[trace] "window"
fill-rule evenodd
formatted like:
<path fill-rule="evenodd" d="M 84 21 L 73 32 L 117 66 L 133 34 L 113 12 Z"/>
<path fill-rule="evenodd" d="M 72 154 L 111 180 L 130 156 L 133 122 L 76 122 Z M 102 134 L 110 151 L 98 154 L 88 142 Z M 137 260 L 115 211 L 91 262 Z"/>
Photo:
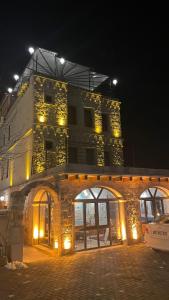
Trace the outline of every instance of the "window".
<path fill-rule="evenodd" d="M 78 154 L 77 149 L 76 147 L 69 147 L 68 152 L 68 159 L 69 163 L 77 163 L 78 161 L 78 156 L 77 158 Z"/>
<path fill-rule="evenodd" d="M 106 114 L 102 114 L 102 126 L 103 132 L 108 131 L 108 115 Z"/>
<path fill-rule="evenodd" d="M 111 166 L 110 155 L 109 151 L 104 151 L 104 165 L 106 166 L 110 166 L 110 164 Z"/>
<path fill-rule="evenodd" d="M 9 170 L 9 159 L 7 160 L 7 164 L 6 169 L 7 167 L 6 172 L 6 178 L 8 178 Z"/>
<path fill-rule="evenodd" d="M 5 167 L 1 166 L 1 180 L 3 180 L 4 176 L 4 168 Z"/>
<path fill-rule="evenodd" d="M 77 111 L 75 106 L 70 105 L 69 107 L 68 105 L 68 124 L 75 125 L 77 124 Z"/>
<path fill-rule="evenodd" d="M 95 149 L 91 148 L 87 148 L 89 149 L 86 149 L 86 164 L 93 165 L 97 164 L 96 163 L 95 158 Z"/>
<path fill-rule="evenodd" d="M 8 131 L 8 140 L 10 140 L 10 136 L 11 130 L 10 131 L 10 126 L 9 124 Z"/>
<path fill-rule="evenodd" d="M 45 143 L 45 149 L 50 151 L 54 149 L 54 146 L 52 141 L 48 140 L 46 140 Z"/>
<path fill-rule="evenodd" d="M 44 99 L 45 103 L 52 104 L 53 104 L 53 97 L 52 96 L 48 94 L 44 94 Z"/>
<path fill-rule="evenodd" d="M 141 218 L 142 222 L 151 222 L 158 217 L 159 217 L 162 215 L 169 214 L 169 200 L 167 196 L 163 191 L 158 188 L 149 188 L 142 193 L 140 197 L 140 208 Z"/>
<path fill-rule="evenodd" d="M 87 108 L 85 108 L 84 111 L 84 123 L 86 127 L 88 127 L 92 128 L 94 126 L 93 117 L 93 109 Z"/>

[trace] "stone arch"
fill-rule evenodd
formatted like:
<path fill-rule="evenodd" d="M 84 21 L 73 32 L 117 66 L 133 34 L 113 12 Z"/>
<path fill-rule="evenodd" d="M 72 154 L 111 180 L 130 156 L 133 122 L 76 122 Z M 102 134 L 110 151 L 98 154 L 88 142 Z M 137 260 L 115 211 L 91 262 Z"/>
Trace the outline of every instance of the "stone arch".
<path fill-rule="evenodd" d="M 27 187 L 26 186 L 22 192 L 23 194 L 23 191 L 25 195 L 24 214 L 24 231 L 25 235 L 24 239 L 26 244 L 27 244 L 31 245 L 38 242 L 34 240 L 33 234 L 34 230 L 34 221 L 35 205 L 34 203 L 41 199 L 41 198 L 45 192 L 46 193 L 50 195 L 52 200 L 52 217 L 53 235 L 51 244 L 52 243 L 53 244 L 55 239 L 59 240 L 61 221 L 61 204 L 59 200 L 59 196 L 58 189 L 51 184 L 47 182 L 41 181 L 37 181 L 39 182 L 29 184 Z"/>

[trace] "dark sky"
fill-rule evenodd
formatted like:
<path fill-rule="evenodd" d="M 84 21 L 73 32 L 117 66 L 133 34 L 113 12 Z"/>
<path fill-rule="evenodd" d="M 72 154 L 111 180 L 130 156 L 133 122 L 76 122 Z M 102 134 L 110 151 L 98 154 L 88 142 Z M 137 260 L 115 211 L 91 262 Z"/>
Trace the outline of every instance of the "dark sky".
<path fill-rule="evenodd" d="M 30 58 L 26 48 L 31 45 L 40 47 L 55 51 L 71 61 L 90 66 L 95 70 L 102 73 L 119 79 L 119 84 L 116 91 L 122 102 L 122 121 L 124 142 L 125 162 L 126 166 L 157 168 L 169 168 L 169 119 L 168 115 L 169 87 L 169 23 L 166 8 L 159 5 L 153 8 L 141 7 L 124 8 L 123 3 L 119 1 L 119 8 L 115 7 L 114 3 L 112 8 L 105 0 L 101 5 L 93 3 L 89 4 L 69 5 L 49 2 L 29 2 L 16 3 L 1 6 L 0 25 L 0 90 L 13 85 L 12 74 L 21 72 Z"/>

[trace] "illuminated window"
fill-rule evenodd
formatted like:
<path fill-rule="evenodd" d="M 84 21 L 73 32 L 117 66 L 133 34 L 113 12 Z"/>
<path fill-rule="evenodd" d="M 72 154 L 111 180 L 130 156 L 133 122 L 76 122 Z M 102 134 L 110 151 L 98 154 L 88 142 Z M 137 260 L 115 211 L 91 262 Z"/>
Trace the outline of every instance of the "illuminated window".
<path fill-rule="evenodd" d="M 102 128 L 104 132 L 108 131 L 109 128 L 108 123 L 108 114 L 102 114 Z"/>
<path fill-rule="evenodd" d="M 78 161 L 78 152 L 76 147 L 69 147 L 68 150 L 68 159 L 69 163 L 77 163 Z"/>
<path fill-rule="evenodd" d="M 54 150 L 54 146 L 53 141 L 47 140 L 45 142 L 45 148 L 47 151 L 51 151 Z"/>
<path fill-rule="evenodd" d="M 45 103 L 52 104 L 53 104 L 53 97 L 52 96 L 48 94 L 44 94 L 44 99 Z"/>
<path fill-rule="evenodd" d="M 146 190 L 141 194 L 140 199 L 140 208 L 141 218 L 142 222 L 148 223 L 154 221 L 154 220 L 162 215 L 169 214 L 169 200 L 167 194 L 162 190 L 158 188 L 154 187 L 155 188 L 150 188 Z"/>
<path fill-rule="evenodd" d="M 106 166 L 110 166 L 111 164 L 110 156 L 110 152 L 108 151 L 104 151 L 104 165 Z"/>
<path fill-rule="evenodd" d="M 96 164 L 96 160 L 95 149 L 91 148 L 87 148 L 89 149 L 86 149 L 86 164 L 91 165 L 95 165 Z"/>
<path fill-rule="evenodd" d="M 98 187 L 93 187 L 82 191 L 76 197 L 74 201 L 74 213 L 75 235 L 75 250 L 80 251 L 78 250 L 109 246 L 121 242 L 121 230 L 120 223 L 119 208 L 118 197 L 108 190 L 104 188 Z"/>
<path fill-rule="evenodd" d="M 84 111 L 84 123 L 86 127 L 88 127 L 93 128 L 94 124 L 93 115 L 93 109 L 87 108 L 85 108 Z"/>
<path fill-rule="evenodd" d="M 76 125 L 77 123 L 77 111 L 75 106 L 69 105 L 68 108 L 68 124 L 72 125 Z"/>

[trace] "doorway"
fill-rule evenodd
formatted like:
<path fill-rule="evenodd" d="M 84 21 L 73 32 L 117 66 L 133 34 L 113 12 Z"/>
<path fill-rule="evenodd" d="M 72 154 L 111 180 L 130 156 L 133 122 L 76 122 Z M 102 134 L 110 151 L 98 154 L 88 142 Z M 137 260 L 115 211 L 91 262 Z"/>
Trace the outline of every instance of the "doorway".
<path fill-rule="evenodd" d="M 46 191 L 44 191 L 38 200 L 36 199 L 33 203 L 33 244 L 40 244 L 44 245 L 49 246 L 53 245 L 53 201 L 50 193 Z"/>

